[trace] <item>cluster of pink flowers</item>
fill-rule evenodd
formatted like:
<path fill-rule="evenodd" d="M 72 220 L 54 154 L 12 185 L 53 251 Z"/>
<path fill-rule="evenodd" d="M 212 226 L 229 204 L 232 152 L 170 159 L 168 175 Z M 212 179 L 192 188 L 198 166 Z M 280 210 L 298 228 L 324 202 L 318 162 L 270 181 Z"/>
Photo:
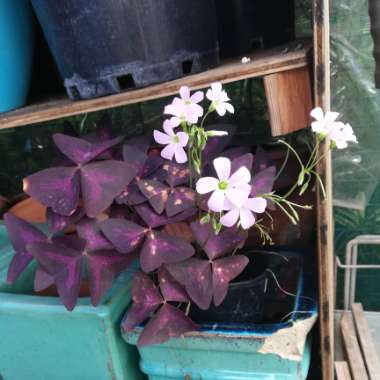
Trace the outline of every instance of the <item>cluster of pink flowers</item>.
<path fill-rule="evenodd" d="M 183 163 L 187 162 L 187 156 L 184 148 L 188 145 L 189 137 L 186 131 L 175 132 L 175 128 L 185 125 L 186 126 L 196 125 L 201 117 L 204 116 L 204 110 L 200 104 L 204 99 L 204 93 L 200 90 L 191 95 L 189 87 L 182 86 L 179 93 L 180 97 L 175 97 L 170 105 L 165 106 L 164 114 L 172 116 L 164 121 L 163 128 L 165 133 L 157 130 L 154 131 L 154 137 L 156 142 L 162 145 L 166 145 L 161 154 L 163 158 L 170 160 L 174 157 L 178 163 Z M 224 116 L 227 112 L 234 113 L 234 107 L 228 102 L 230 99 L 220 83 L 214 83 L 206 93 L 206 97 L 210 100 L 209 113 L 216 111 L 220 116 Z M 208 136 L 222 136 L 227 134 L 227 132 L 221 131 L 208 131 Z"/>
<path fill-rule="evenodd" d="M 252 188 L 250 184 L 251 180 L 251 172 L 244 166 L 240 167 L 236 172 L 231 175 L 231 162 L 228 158 L 220 157 L 214 160 L 213 165 L 218 177 L 204 177 L 199 179 L 196 184 L 196 190 L 198 194 L 204 195 L 212 192 L 207 204 L 210 211 L 218 213 L 227 212 L 220 218 L 220 223 L 224 226 L 231 227 L 239 223 L 243 229 L 249 229 L 255 224 L 256 220 L 255 213 L 262 213 L 266 210 L 267 203 L 266 199 L 259 197 L 250 197 Z"/>
<path fill-rule="evenodd" d="M 324 113 L 322 109 L 318 107 L 311 112 L 311 116 L 315 119 L 311 125 L 313 132 L 317 133 L 323 140 L 327 136 L 331 141 L 334 147 L 338 149 L 343 149 L 347 148 L 349 142 L 357 143 L 357 139 L 351 126 L 342 122 L 337 120 L 340 113 L 327 111 L 329 112 Z"/>

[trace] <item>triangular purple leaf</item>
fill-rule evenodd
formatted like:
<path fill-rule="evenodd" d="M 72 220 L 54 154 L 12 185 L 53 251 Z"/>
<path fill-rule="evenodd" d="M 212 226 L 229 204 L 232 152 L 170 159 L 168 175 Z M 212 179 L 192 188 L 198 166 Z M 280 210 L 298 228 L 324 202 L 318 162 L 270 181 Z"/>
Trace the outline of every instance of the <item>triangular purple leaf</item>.
<path fill-rule="evenodd" d="M 120 252 L 125 254 L 136 250 L 139 245 L 142 241 L 148 230 L 130 221 L 123 219 L 109 219 L 104 221 L 101 225 L 101 229 L 104 234 L 112 243 L 116 249 Z"/>
<path fill-rule="evenodd" d="M 143 136 L 135 136 L 127 140 L 126 145 L 135 147 L 137 149 L 141 152 L 146 154 L 148 151 L 150 144 L 150 140 L 148 137 L 141 135 Z"/>
<path fill-rule="evenodd" d="M 96 219 L 85 218 L 81 220 L 77 226 L 77 232 L 78 236 L 86 241 L 86 251 L 105 250 L 112 249 L 113 245 L 106 238 L 103 234 L 100 228 L 100 224 L 103 222 Z"/>
<path fill-rule="evenodd" d="M 97 306 L 106 292 L 112 284 L 113 280 L 123 271 L 128 268 L 137 257 L 137 255 L 122 255 L 115 251 L 111 250 L 101 250 L 103 251 L 91 252 L 87 256 L 91 301 L 94 306 Z"/>
<path fill-rule="evenodd" d="M 24 191 L 29 195 L 39 201 L 44 205 L 51 208 L 55 212 L 59 214 L 69 216 L 73 214 L 77 208 L 79 200 L 80 190 L 80 177 L 78 168 L 74 167 L 57 167 L 53 168 L 49 168 L 38 172 L 25 178 L 23 184 Z"/>
<path fill-rule="evenodd" d="M 84 209 L 77 209 L 71 216 L 67 216 L 55 213 L 51 208 L 48 208 L 46 214 L 47 222 L 49 229 L 50 233 L 56 233 L 62 231 L 71 225 L 77 223 L 84 215 Z"/>
<path fill-rule="evenodd" d="M 115 201 L 119 204 L 131 205 L 132 206 L 141 204 L 148 201 L 147 200 L 146 198 L 140 191 L 136 181 L 134 180 L 133 182 L 129 184 L 126 190 L 125 190 L 115 198 Z"/>
<path fill-rule="evenodd" d="M 254 197 L 272 192 L 275 180 L 276 180 L 276 166 L 271 166 L 259 172 L 253 177 L 252 182 L 251 196 Z"/>
<path fill-rule="evenodd" d="M 42 266 L 54 279 L 57 290 L 62 302 L 70 312 L 75 306 L 79 293 L 81 281 L 82 265 L 82 252 L 65 247 L 62 245 L 47 243 L 33 243 L 28 245 L 28 249 Z"/>
<path fill-rule="evenodd" d="M 164 165 L 163 164 L 163 169 L 167 171 L 166 180 L 170 187 L 174 187 L 182 185 L 185 185 L 189 183 L 189 169 L 188 165 L 183 165 L 176 163 L 172 161 L 166 161 Z"/>
<path fill-rule="evenodd" d="M 48 288 L 54 284 L 54 278 L 49 274 L 39 265 L 36 270 L 34 280 L 34 290 L 35 292 L 39 292 L 44 290 Z"/>
<path fill-rule="evenodd" d="M 159 169 L 162 165 L 164 161 L 160 156 L 156 154 L 150 153 L 145 163 L 143 170 L 139 173 L 139 177 L 141 178 L 145 178 L 151 175 Z"/>
<path fill-rule="evenodd" d="M 168 304 L 164 304 L 154 317 L 149 322 L 145 327 L 139 338 L 137 343 L 138 347 L 141 347 L 149 345 L 163 343 L 167 341 L 171 338 L 179 337 L 188 332 L 200 330 L 198 326 L 180 310 Z"/>
<path fill-rule="evenodd" d="M 221 153 L 221 156 L 228 158 L 232 161 L 248 153 L 250 153 L 251 149 L 247 146 L 240 146 L 242 147 L 237 147 L 229 148 Z"/>
<path fill-rule="evenodd" d="M 254 157 L 251 153 L 247 153 L 234 159 L 231 164 L 231 173 L 234 173 L 239 169 L 244 166 L 245 167 L 251 172 L 254 159 Z"/>
<path fill-rule="evenodd" d="M 201 310 L 207 310 L 211 303 L 213 294 L 211 266 L 210 261 L 193 258 L 189 259 L 189 260 L 174 264 L 167 265 L 166 268 L 176 281 L 185 286 L 186 291 L 190 297 L 197 305 Z"/>
<path fill-rule="evenodd" d="M 158 271 L 158 276 L 160 288 L 163 297 L 166 301 L 177 302 L 188 302 L 189 298 L 183 285 L 179 284 L 172 276 L 163 265 Z"/>
<path fill-rule="evenodd" d="M 237 228 L 225 228 L 217 235 L 210 224 L 206 224 L 202 225 L 199 221 L 191 222 L 190 226 L 195 238 L 198 243 L 204 250 L 208 257 L 212 260 L 231 252 L 235 249 L 243 247 L 247 237 L 247 233 L 237 230 Z"/>
<path fill-rule="evenodd" d="M 139 271 L 134 274 L 132 280 L 132 297 L 133 303 L 122 323 L 122 329 L 125 331 L 132 331 L 137 326 L 148 318 L 163 302 L 163 300 L 158 290 L 150 277 Z"/>
<path fill-rule="evenodd" d="M 249 260 L 246 256 L 240 255 L 224 258 L 217 260 L 212 263 L 213 273 L 213 292 L 214 302 L 215 306 L 219 306 L 223 301 L 227 294 L 230 281 L 231 281 L 241 274 L 244 269 L 248 265 Z"/>
<path fill-rule="evenodd" d="M 137 175 L 139 175 L 143 170 L 148 157 L 146 154 L 137 148 L 133 146 L 129 145 L 124 145 L 123 148 L 123 159 L 135 170 Z"/>
<path fill-rule="evenodd" d="M 15 251 L 15 255 L 13 257 L 8 269 L 7 282 L 11 284 L 15 281 L 29 264 L 33 260 L 33 256 L 29 252 L 27 248 L 28 244 L 35 242 L 41 242 L 46 241 L 46 236 L 38 229 L 32 225 L 10 213 L 5 213 L 4 218 L 5 224 L 7 229 L 9 238 Z"/>
<path fill-rule="evenodd" d="M 136 175 L 136 171 L 131 166 L 124 162 L 112 160 L 106 161 L 92 163 L 85 166 L 81 169 L 81 184 L 84 206 L 87 216 L 91 217 L 95 217 L 109 207 L 117 195 L 121 193 Z"/>
<path fill-rule="evenodd" d="M 203 161 L 205 164 L 212 161 L 221 153 L 230 142 L 236 130 L 236 126 L 227 124 L 218 124 L 216 125 L 210 125 L 205 129 L 210 130 L 227 131 L 228 135 L 224 136 L 220 136 L 210 137 L 204 150 L 202 154 Z"/>
<path fill-rule="evenodd" d="M 170 188 L 157 181 L 143 179 L 138 182 L 138 186 L 141 192 L 148 200 L 153 209 L 159 214 L 160 214 L 164 211 L 169 194 Z"/>
<path fill-rule="evenodd" d="M 135 211 L 148 226 L 152 228 L 157 228 L 167 224 L 170 224 L 179 222 L 184 221 L 188 219 L 196 214 L 197 210 L 196 208 L 190 208 L 182 212 L 171 218 L 167 217 L 165 214 L 159 215 L 147 204 L 142 204 L 135 207 Z"/>
<path fill-rule="evenodd" d="M 109 149 L 120 143 L 123 139 L 122 137 L 118 137 L 110 140 L 104 141 L 97 143 L 92 143 L 83 139 L 78 138 L 61 134 L 53 134 L 53 139 L 56 145 L 60 150 L 64 154 L 78 165 L 83 165 L 90 162 L 103 153 Z"/>
<path fill-rule="evenodd" d="M 186 210 L 195 206 L 195 193 L 192 189 L 185 187 L 179 187 L 172 189 L 168 197 L 166 207 L 166 213 L 168 217 L 174 216 Z"/>
<path fill-rule="evenodd" d="M 148 234 L 141 251 L 140 256 L 140 262 L 142 270 L 147 273 L 156 270 L 163 264 L 180 262 L 189 258 L 194 255 L 195 251 L 192 245 L 182 238 L 174 237 L 162 232 L 150 231 Z"/>
<path fill-rule="evenodd" d="M 270 156 L 263 148 L 259 146 L 256 150 L 254 157 L 253 173 L 257 173 L 271 166 L 275 166 L 275 163 Z"/>

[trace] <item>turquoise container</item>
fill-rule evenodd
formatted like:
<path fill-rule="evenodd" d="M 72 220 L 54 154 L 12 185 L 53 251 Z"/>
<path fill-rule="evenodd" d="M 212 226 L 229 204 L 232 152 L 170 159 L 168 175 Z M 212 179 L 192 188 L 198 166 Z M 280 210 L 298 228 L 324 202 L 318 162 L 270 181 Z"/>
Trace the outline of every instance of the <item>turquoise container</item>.
<path fill-rule="evenodd" d="M 204 325 L 201 331 L 187 334 L 181 338 L 172 339 L 166 343 L 139 348 L 140 358 L 140 366 L 143 372 L 147 374 L 150 380 L 181 380 L 185 379 L 198 380 L 302 380 L 306 379 L 310 365 L 311 351 L 311 335 L 310 331 L 317 318 L 317 306 L 314 294 L 309 294 L 312 289 L 312 278 L 309 274 L 303 273 L 299 280 L 298 292 L 294 308 L 295 312 L 289 322 L 274 324 L 243 326 L 232 326 Z M 129 344 L 136 345 L 141 330 L 141 326 L 132 332 L 123 334 L 124 338 Z"/>
<path fill-rule="evenodd" d="M 31 80 L 33 61 L 34 39 L 34 22 L 32 9 L 28 0 L 0 0 L 0 112 L 5 112 L 23 106 L 26 101 Z"/>
<path fill-rule="evenodd" d="M 120 320 L 130 301 L 130 272 L 123 273 L 106 296 L 102 304 L 95 308 L 90 303 L 89 298 L 80 298 L 78 305 L 72 313 L 66 311 L 57 298 L 31 295 L 34 269 L 32 265 L 14 286 L 5 285 L 7 267 L 13 254 L 4 226 L 0 224 L 0 231 L 0 379 L 9 380 L 75 380 L 138 380 L 143 378 L 138 368 L 138 354 L 135 348 L 127 345 L 123 342 L 120 331 Z"/>

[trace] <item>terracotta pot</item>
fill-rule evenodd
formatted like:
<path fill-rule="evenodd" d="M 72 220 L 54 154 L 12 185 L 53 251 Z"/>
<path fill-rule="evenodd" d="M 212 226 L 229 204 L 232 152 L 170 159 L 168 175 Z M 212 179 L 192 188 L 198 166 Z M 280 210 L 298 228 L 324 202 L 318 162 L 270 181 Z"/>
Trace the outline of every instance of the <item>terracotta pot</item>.
<path fill-rule="evenodd" d="M 46 223 L 46 207 L 37 201 L 32 198 L 27 198 L 13 205 L 9 211 L 18 217 L 27 221 L 31 223 Z"/>

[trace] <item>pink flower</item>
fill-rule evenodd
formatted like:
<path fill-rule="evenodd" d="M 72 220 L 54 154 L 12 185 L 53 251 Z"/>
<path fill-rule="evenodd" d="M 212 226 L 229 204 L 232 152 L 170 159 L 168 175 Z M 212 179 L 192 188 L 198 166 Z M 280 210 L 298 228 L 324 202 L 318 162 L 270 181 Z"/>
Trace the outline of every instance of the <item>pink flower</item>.
<path fill-rule="evenodd" d="M 220 157 L 213 161 L 214 167 L 216 171 L 218 178 L 210 177 L 204 177 L 198 180 L 196 184 L 196 189 L 199 194 L 205 194 L 213 192 L 208 201 L 208 207 L 211 211 L 220 212 L 225 209 L 225 200 L 228 199 L 233 204 L 239 206 L 245 201 L 245 194 L 251 190 L 249 183 L 251 179 L 251 175 L 248 169 L 243 166 L 237 170 L 234 174 L 231 175 L 231 162 L 228 158 Z"/>
<path fill-rule="evenodd" d="M 211 89 L 207 90 L 206 96 L 211 102 L 211 107 L 216 110 L 216 111 L 220 116 L 224 116 L 227 111 L 234 114 L 234 107 L 229 103 L 230 99 L 227 94 L 225 90 L 222 89 L 222 84 L 218 82 L 211 84 Z"/>
<path fill-rule="evenodd" d="M 198 120 L 203 114 L 203 108 L 199 104 L 204 98 L 204 92 L 198 91 L 191 95 L 189 87 L 183 86 L 180 90 L 180 98 L 176 96 L 173 100 L 172 104 L 165 107 L 164 113 L 173 116 L 171 120 L 175 128 L 177 126 L 184 122 L 192 124 L 196 124 Z"/>
<path fill-rule="evenodd" d="M 154 138 L 156 142 L 163 145 L 167 145 L 161 152 L 161 156 L 166 159 L 172 160 L 175 155 L 176 163 L 183 163 L 187 162 L 187 155 L 184 149 L 188 142 L 189 136 L 184 132 L 174 133 L 174 127 L 171 120 L 166 120 L 163 125 L 163 128 L 166 133 L 161 132 L 157 130 L 154 130 Z"/>
<path fill-rule="evenodd" d="M 335 112 L 331 112 L 327 111 L 325 115 L 323 111 L 320 107 L 316 107 L 318 108 L 313 109 L 310 114 L 315 120 L 311 125 L 313 132 L 323 135 L 328 135 L 331 131 L 332 127 L 337 123 L 336 121 L 340 114 Z"/>
<path fill-rule="evenodd" d="M 220 219 L 221 224 L 227 227 L 231 227 L 235 225 L 240 221 L 241 227 L 246 230 L 250 228 L 255 224 L 256 220 L 255 213 L 263 213 L 267 207 L 267 203 L 266 199 L 260 197 L 254 198 L 249 198 L 249 193 L 246 193 L 246 198 L 240 206 L 236 206 L 227 199 L 225 203 L 225 208 L 228 212 Z"/>
<path fill-rule="evenodd" d="M 352 128 L 349 124 L 345 124 L 340 122 L 341 123 L 335 123 L 335 124 L 332 128 L 329 134 L 329 136 L 334 145 L 339 149 L 344 149 L 348 147 L 348 142 L 352 142 L 357 143 L 357 139 Z"/>

